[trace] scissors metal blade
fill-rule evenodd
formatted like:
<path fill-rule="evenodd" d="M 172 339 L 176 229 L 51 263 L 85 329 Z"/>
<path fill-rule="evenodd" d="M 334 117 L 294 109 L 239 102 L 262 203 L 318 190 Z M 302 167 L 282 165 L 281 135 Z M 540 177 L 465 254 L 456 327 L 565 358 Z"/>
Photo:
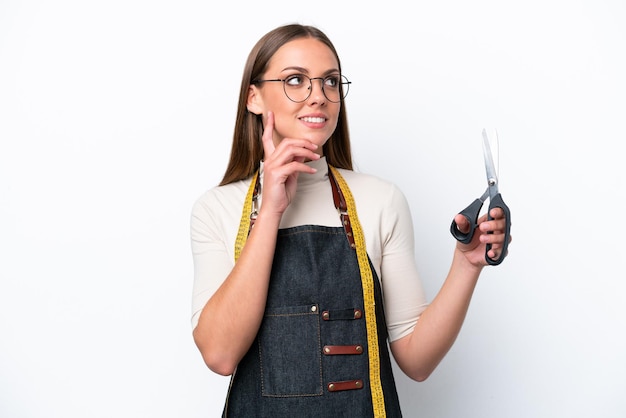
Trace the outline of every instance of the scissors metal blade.
<path fill-rule="evenodd" d="M 482 132 L 483 140 L 483 149 L 487 179 L 489 188 L 494 190 L 496 194 L 498 190 L 498 178 L 496 166 L 495 166 L 489 138 L 485 129 L 484 128 Z M 497 131 L 495 135 L 497 142 Z"/>

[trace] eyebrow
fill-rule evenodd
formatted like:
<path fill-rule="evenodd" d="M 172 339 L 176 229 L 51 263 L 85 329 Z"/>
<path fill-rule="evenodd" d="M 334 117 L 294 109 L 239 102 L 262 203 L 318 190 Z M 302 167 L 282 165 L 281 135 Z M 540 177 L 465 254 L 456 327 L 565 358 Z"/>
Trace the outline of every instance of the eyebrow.
<path fill-rule="evenodd" d="M 290 67 L 286 67 L 280 72 L 289 71 L 297 71 L 304 74 L 309 74 L 309 71 L 305 68 L 297 66 L 288 66 Z M 329 69 L 322 74 L 326 75 L 334 73 L 339 73 L 339 69 Z"/>

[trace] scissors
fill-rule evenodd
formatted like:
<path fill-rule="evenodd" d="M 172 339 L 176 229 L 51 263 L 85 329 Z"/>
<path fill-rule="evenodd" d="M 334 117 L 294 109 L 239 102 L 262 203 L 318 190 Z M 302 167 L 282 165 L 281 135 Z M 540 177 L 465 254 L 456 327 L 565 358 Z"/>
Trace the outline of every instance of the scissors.
<path fill-rule="evenodd" d="M 482 130 L 483 143 L 483 152 L 484 156 L 487 180 L 487 188 L 481 197 L 474 200 L 470 205 L 460 212 L 470 223 L 470 230 L 466 234 L 460 231 L 454 219 L 450 227 L 450 231 L 455 238 L 462 243 L 466 244 L 472 241 L 476 227 L 479 215 L 484 202 L 489 197 L 488 217 L 489 221 L 493 219 L 490 214 L 491 209 L 498 207 L 504 211 L 506 223 L 505 232 L 505 237 L 501 253 L 499 257 L 495 259 L 488 256 L 488 253 L 491 249 L 492 245 L 487 243 L 485 257 L 488 264 L 493 265 L 497 265 L 501 263 L 506 256 L 508 245 L 510 238 L 510 228 L 511 224 L 510 211 L 508 207 L 504 202 L 499 191 L 497 170 L 495 166 L 491 149 L 489 138 L 485 129 Z M 495 136 L 496 144 L 498 140 L 496 131 Z"/>

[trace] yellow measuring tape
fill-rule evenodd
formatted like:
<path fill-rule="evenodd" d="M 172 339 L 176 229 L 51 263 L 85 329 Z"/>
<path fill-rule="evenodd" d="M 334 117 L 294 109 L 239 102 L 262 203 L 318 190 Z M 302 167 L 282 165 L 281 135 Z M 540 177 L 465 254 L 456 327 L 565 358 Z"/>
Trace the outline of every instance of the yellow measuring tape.
<path fill-rule="evenodd" d="M 235 252 L 234 257 L 236 262 L 238 259 L 244 246 L 248 236 L 250 227 L 252 208 L 252 199 L 257 179 L 259 172 L 257 171 L 252 178 L 251 184 L 248 190 L 243 206 L 241 219 L 235 245 Z"/>
<path fill-rule="evenodd" d="M 385 417 L 386 415 L 382 385 L 380 377 L 380 364 L 374 293 L 374 283 L 366 249 L 365 240 L 363 233 L 356 211 L 356 207 L 354 199 L 348 186 L 344 179 L 336 168 L 329 166 L 334 175 L 345 198 L 350 219 L 357 255 L 361 275 L 365 312 L 368 345 L 369 367 L 370 383 L 374 414 L 374 417 Z"/>
<path fill-rule="evenodd" d="M 357 258 L 361 274 L 368 345 L 368 350 L 370 385 L 373 407 L 374 417 L 386 417 L 384 397 L 380 375 L 380 364 L 378 338 L 375 308 L 373 275 L 370 266 L 366 249 L 365 240 L 357 214 L 354 199 L 347 184 L 336 168 L 329 166 L 333 173 L 345 198 L 352 227 L 353 236 L 356 247 Z M 245 200 L 235 246 L 235 261 L 238 259 L 247 239 L 250 227 L 250 216 L 252 212 L 252 198 L 258 174 L 258 170 L 253 177 Z"/>

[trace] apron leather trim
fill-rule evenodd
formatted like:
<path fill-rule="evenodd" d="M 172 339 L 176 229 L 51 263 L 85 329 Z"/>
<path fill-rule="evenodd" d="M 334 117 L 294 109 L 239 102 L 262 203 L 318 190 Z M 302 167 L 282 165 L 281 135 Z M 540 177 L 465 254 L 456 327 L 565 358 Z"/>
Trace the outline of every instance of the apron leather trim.
<path fill-rule="evenodd" d="M 358 355 L 363 354 L 363 345 L 327 345 L 323 347 L 323 351 L 324 355 Z"/>
<path fill-rule="evenodd" d="M 336 382 L 332 382 L 328 383 L 327 387 L 329 392 L 362 389 L 364 385 L 363 384 L 363 380 L 358 379 L 356 380 L 344 381 Z"/>
<path fill-rule="evenodd" d="M 334 203 L 340 215 L 341 222 L 343 226 L 346 233 L 347 238 L 350 244 L 351 248 L 356 249 L 356 245 L 348 212 L 347 204 L 338 182 L 334 175 L 333 176 L 333 171 L 329 167 L 328 175 L 332 186 L 332 190 Z"/>

